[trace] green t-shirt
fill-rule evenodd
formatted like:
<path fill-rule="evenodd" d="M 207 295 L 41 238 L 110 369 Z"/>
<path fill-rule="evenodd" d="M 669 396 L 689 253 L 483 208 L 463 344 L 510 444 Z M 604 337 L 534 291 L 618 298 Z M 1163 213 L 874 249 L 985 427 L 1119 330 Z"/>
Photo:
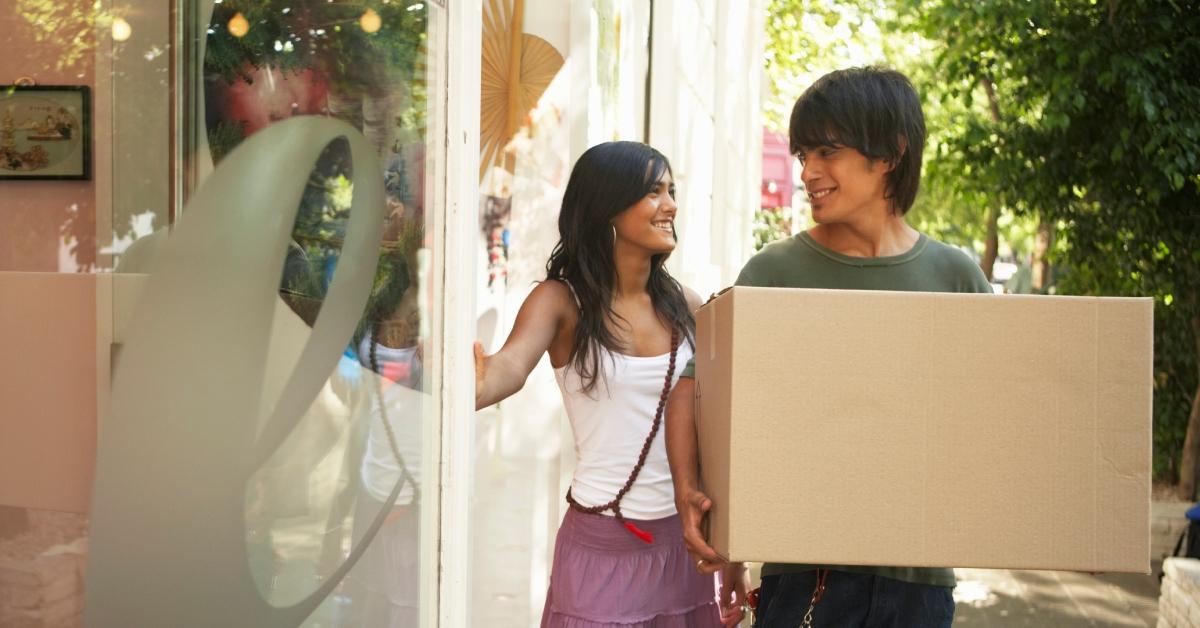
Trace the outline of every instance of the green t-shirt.
<path fill-rule="evenodd" d="M 962 252 L 921 234 L 917 242 L 909 251 L 897 256 L 865 258 L 844 255 L 822 246 L 806 232 L 768 245 L 748 262 L 739 275 L 735 285 L 763 287 L 974 293 L 991 293 L 992 289 L 978 265 Z M 791 573 L 821 568 L 873 574 L 914 583 L 955 586 L 953 569 L 880 566 L 876 567 L 766 563 L 761 571 L 763 576 Z M 694 378 L 694 361 L 690 361 L 681 376 Z"/>

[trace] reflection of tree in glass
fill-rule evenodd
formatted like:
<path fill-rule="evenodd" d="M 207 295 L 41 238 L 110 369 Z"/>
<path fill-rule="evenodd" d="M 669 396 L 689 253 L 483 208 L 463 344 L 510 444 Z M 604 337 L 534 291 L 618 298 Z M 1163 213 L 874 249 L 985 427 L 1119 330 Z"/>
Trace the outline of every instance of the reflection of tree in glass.
<path fill-rule="evenodd" d="M 309 325 L 314 321 L 337 261 L 343 240 L 353 194 L 353 185 L 348 177 L 350 173 L 349 154 L 343 142 L 334 142 L 322 153 L 306 185 L 293 232 L 294 245 L 289 251 L 281 291 L 286 301 Z M 399 325 L 399 320 L 408 318 L 395 312 L 400 298 L 415 281 L 415 252 L 422 246 L 423 224 L 419 217 L 406 216 L 394 210 L 384 227 L 379 263 L 367 315 L 377 321 L 396 319 L 390 325 Z M 401 203 L 397 199 L 412 199 L 403 173 L 390 170 L 386 186 L 389 202 Z M 355 342 L 360 341 L 366 325 L 364 320 L 355 336 Z"/>
<path fill-rule="evenodd" d="M 339 118 L 360 129 L 386 163 L 385 184 L 390 218 L 376 287 L 397 273 L 388 262 L 388 250 L 400 251 L 402 260 L 420 247 L 423 212 L 420 204 L 426 98 L 423 78 L 427 16 L 424 3 L 371 0 L 333 3 L 322 0 L 228 0 L 215 6 L 207 34 L 204 64 L 208 137 L 215 162 L 237 146 L 243 138 L 276 120 L 300 114 L 322 114 Z M 352 166 L 344 143 L 335 142 L 321 155 L 304 190 L 294 232 L 295 245 L 289 253 L 281 290 L 289 304 L 308 322 L 314 319 L 338 258 L 353 190 L 347 177 Z M 239 38 L 227 25 L 239 13 L 249 26 Z M 405 262 L 405 278 L 415 263 Z"/>
<path fill-rule="evenodd" d="M 379 0 L 331 3 L 319 0 L 230 0 L 215 6 L 207 34 L 204 74 L 211 80 L 219 76 L 228 85 L 274 79 L 273 71 L 289 79 L 299 75 L 325 91 L 321 110 L 361 128 L 370 142 L 382 151 L 393 148 L 397 123 L 416 130 L 424 127 L 424 99 L 423 72 L 426 36 L 426 11 L 422 2 L 408 6 Z M 236 38 L 225 25 L 240 12 L 251 25 L 244 36 Z M 368 10 L 379 16 L 379 29 L 367 33 L 360 20 Z"/>
<path fill-rule="evenodd" d="M 35 42 L 39 44 L 53 44 L 45 49 L 39 49 L 36 58 L 43 60 L 43 68 L 32 67 L 24 69 L 23 73 L 35 75 L 37 70 L 65 70 L 85 62 L 96 49 L 96 29 L 111 28 L 115 14 L 100 3 L 67 3 L 60 0 L 15 0 L 15 13 L 26 21 Z M 57 58 L 46 54 L 48 50 L 58 50 Z"/>

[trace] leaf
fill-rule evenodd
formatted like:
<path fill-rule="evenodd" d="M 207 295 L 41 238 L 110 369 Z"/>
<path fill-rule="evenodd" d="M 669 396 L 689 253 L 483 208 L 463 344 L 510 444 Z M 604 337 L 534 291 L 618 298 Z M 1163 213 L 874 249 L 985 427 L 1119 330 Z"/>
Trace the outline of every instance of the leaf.
<path fill-rule="evenodd" d="M 1172 189 L 1177 191 L 1182 189 L 1185 183 L 1185 179 L 1182 173 L 1178 171 L 1174 171 L 1169 174 L 1171 182 Z"/>

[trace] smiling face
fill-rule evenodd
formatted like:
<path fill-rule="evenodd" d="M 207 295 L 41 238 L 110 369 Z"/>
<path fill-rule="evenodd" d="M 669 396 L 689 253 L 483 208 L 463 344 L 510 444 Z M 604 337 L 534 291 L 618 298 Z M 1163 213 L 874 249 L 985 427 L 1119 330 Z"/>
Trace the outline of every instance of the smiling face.
<path fill-rule="evenodd" d="M 890 213 L 893 204 L 887 197 L 888 186 L 887 175 L 892 168 L 887 162 L 871 160 L 853 147 L 827 146 L 804 147 L 798 155 L 803 167 L 801 177 L 811 204 L 813 221 L 822 224 L 845 223 L 877 219 Z"/>
<path fill-rule="evenodd" d="M 664 169 L 663 174 L 643 198 L 614 217 L 612 223 L 615 230 L 617 246 L 628 245 L 645 251 L 652 255 L 672 252 L 676 245 L 674 222 L 678 209 L 674 201 L 675 188 L 670 169 Z"/>

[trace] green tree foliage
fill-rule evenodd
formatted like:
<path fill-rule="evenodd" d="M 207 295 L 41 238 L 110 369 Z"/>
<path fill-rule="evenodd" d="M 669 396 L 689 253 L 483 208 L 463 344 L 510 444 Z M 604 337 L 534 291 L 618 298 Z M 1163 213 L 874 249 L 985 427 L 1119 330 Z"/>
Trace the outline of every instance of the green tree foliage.
<path fill-rule="evenodd" d="M 951 243 L 979 245 L 988 238 L 988 218 L 994 218 L 1001 246 L 1025 253 L 1034 248 L 1038 230 L 1057 236 L 1040 240 L 1055 263 L 1055 291 L 1068 294 L 1153 296 L 1155 300 L 1155 474 L 1160 480 L 1179 476 L 1185 492 L 1192 495 L 1195 470 L 1183 470 L 1186 448 L 1194 461 L 1200 445 L 1200 408 L 1197 379 L 1200 323 L 1200 103 L 1200 4 L 1193 0 L 996 0 L 966 3 L 955 0 L 849 0 L 831 4 L 796 0 L 771 0 L 768 13 L 767 74 L 773 91 L 766 117 L 777 125 L 799 91 L 785 91 L 835 68 L 862 63 L 839 52 L 854 48 L 853 41 L 821 47 L 819 26 L 826 21 L 856 26 L 872 21 L 880 30 L 871 62 L 882 61 L 908 74 L 924 97 L 929 136 L 922 192 L 909 219 L 915 226 Z M 864 40 L 868 30 L 851 29 L 850 40 Z"/>
<path fill-rule="evenodd" d="M 794 100 L 816 79 L 832 70 L 879 63 L 904 71 L 925 98 L 924 108 L 929 135 L 922 189 L 908 220 L 918 229 L 949 243 L 983 252 L 989 234 L 986 217 L 989 208 L 1000 208 L 999 202 L 989 198 L 982 187 L 973 185 L 973 177 L 962 177 L 961 162 L 944 156 L 954 149 L 941 138 L 956 136 L 967 112 L 977 109 L 980 116 L 987 111 L 960 99 L 942 98 L 940 90 L 929 87 L 940 80 L 933 63 L 936 42 L 924 37 L 911 23 L 896 12 L 903 7 L 893 0 L 771 0 L 767 3 L 765 61 L 768 90 L 763 116 L 768 127 L 785 133 Z M 996 231 L 1001 247 L 1017 256 L 1032 250 L 1030 219 L 1006 211 L 998 217 Z"/>
<path fill-rule="evenodd" d="M 392 316 L 402 297 L 415 284 L 415 253 L 422 245 L 424 218 L 416 185 L 425 131 L 427 103 L 424 72 L 428 22 L 426 4 L 417 1 L 367 0 L 226 0 L 214 6 L 212 17 L 203 34 L 206 43 L 203 69 L 210 100 L 221 99 L 221 84 L 252 83 L 264 67 L 291 73 L 311 72 L 313 82 L 327 88 L 322 113 L 342 120 L 358 128 L 382 157 L 389 215 L 384 230 L 379 263 L 367 317 L 376 322 Z M 281 286 L 281 295 L 305 321 L 314 320 L 340 255 L 351 206 L 353 165 L 346 141 L 338 140 L 326 147 L 312 169 L 301 199 Z M 215 162 L 239 145 L 247 132 L 239 120 L 212 118 L 208 122 L 208 138 Z M 361 321 L 355 339 L 361 338 L 367 320 Z"/>
<path fill-rule="evenodd" d="M 427 12 L 406 2 L 383 0 L 348 0 L 335 3 L 282 0 L 228 0 L 214 6 L 211 24 L 207 30 L 206 71 L 218 73 L 228 80 L 239 77 L 250 81 L 249 69 L 271 64 L 284 70 L 319 69 L 337 81 L 351 81 L 364 85 L 378 84 L 386 80 L 406 80 L 413 76 L 425 42 Z M 369 33 L 360 26 L 360 19 L 367 10 L 379 15 L 380 28 Z M 229 31 L 228 23 L 239 13 L 250 27 L 240 38 Z"/>
<path fill-rule="evenodd" d="M 1200 4 L 1193 1 L 1114 0 L 1088 3 L 1051 0 L 1000 0 L 984 3 L 964 3 L 947 0 L 907 0 L 901 4 L 901 21 L 937 44 L 933 68 L 941 80 L 933 85 L 942 101 L 958 101 L 968 106 L 983 97 L 995 115 L 968 115 L 941 139 L 946 143 L 935 159 L 939 167 L 971 177 L 976 188 L 1021 214 L 1040 216 L 1059 225 L 1060 291 L 1078 294 L 1155 296 L 1156 300 L 1156 471 L 1163 475 L 1177 471 L 1191 407 L 1196 401 L 1196 329 L 1200 329 L 1200 86 Z M 1194 471 L 1181 479 L 1190 494 Z"/>
<path fill-rule="evenodd" d="M 793 231 L 790 217 L 785 215 L 785 208 L 765 207 L 756 211 L 752 227 L 752 233 L 754 240 L 754 251 L 761 250 L 765 245 L 790 235 Z M 788 208 L 787 213 L 793 211 Z"/>
<path fill-rule="evenodd" d="M 768 0 L 765 24 L 765 60 L 769 96 L 764 104 L 764 118 L 766 125 L 774 130 L 786 132 L 792 104 L 804 89 L 823 74 L 838 68 L 885 61 L 884 42 L 877 24 L 871 16 L 885 11 L 881 0 Z"/>

